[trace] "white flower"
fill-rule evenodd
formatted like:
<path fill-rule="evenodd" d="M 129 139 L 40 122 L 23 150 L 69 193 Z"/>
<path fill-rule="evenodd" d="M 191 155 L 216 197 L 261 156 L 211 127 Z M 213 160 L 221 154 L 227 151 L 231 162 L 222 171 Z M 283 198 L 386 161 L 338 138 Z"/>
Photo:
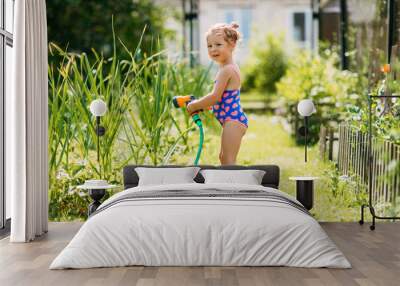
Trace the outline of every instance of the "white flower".
<path fill-rule="evenodd" d="M 83 165 L 83 166 L 87 165 L 88 161 L 89 160 L 84 159 L 82 160 L 80 160 L 76 163 L 79 165 Z"/>
<path fill-rule="evenodd" d="M 67 173 L 62 169 L 58 171 L 56 177 L 56 179 L 60 180 L 64 178 L 70 179 L 70 177 L 68 173 Z"/>
<path fill-rule="evenodd" d="M 70 186 L 68 190 L 68 194 L 70 194 L 70 195 L 74 193 L 75 191 L 75 187 L 74 186 Z"/>

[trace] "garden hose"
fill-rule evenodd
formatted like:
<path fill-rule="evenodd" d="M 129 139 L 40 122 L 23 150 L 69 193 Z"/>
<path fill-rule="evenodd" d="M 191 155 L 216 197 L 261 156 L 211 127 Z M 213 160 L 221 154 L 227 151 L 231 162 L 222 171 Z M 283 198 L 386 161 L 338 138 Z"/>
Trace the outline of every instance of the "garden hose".
<path fill-rule="evenodd" d="M 194 164 L 194 165 L 198 165 L 198 162 L 200 158 L 202 150 L 204 139 L 204 132 L 202 122 L 198 113 L 196 113 L 192 115 L 192 118 L 195 123 L 199 128 L 200 136 L 199 140 L 199 144 L 196 157 Z"/>
<path fill-rule="evenodd" d="M 194 122 L 198 127 L 200 133 L 199 144 L 195 160 L 194 165 L 198 165 L 198 164 L 201 154 L 203 146 L 204 138 L 204 132 L 202 123 L 201 119 L 199 115 L 199 111 L 192 113 L 191 116 Z M 173 99 L 173 103 L 176 108 L 184 107 L 185 106 L 193 100 L 196 98 L 193 96 L 175 96 Z"/>

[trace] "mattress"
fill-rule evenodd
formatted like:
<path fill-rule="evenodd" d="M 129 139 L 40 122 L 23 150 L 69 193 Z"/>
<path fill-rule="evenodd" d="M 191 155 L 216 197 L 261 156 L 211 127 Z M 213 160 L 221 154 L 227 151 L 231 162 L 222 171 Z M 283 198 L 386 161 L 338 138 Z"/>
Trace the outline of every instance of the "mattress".
<path fill-rule="evenodd" d="M 52 262 L 49 269 L 113 267 L 139 265 L 150 266 L 276 266 L 311 267 L 350 268 L 350 263 L 327 235 L 318 223 L 296 199 L 276 189 L 257 185 L 231 184 L 204 184 L 193 183 L 187 184 L 144 186 L 134 187 L 114 195 L 103 203 L 98 209 L 83 225 L 71 241 Z"/>

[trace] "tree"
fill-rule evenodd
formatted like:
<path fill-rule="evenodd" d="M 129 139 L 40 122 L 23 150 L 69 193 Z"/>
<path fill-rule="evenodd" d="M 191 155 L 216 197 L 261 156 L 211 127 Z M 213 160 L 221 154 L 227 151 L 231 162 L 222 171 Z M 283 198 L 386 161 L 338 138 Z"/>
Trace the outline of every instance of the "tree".
<path fill-rule="evenodd" d="M 146 32 L 142 40 L 141 50 L 146 53 L 151 53 L 155 46 L 155 40 L 160 39 L 161 47 L 166 38 L 173 36 L 173 32 L 165 29 L 164 24 L 167 17 L 169 16 L 162 7 L 156 5 L 150 0 L 120 0 L 116 1 L 108 0 L 52 0 L 47 2 L 48 38 L 49 42 L 53 42 L 62 47 L 68 47 L 68 51 L 85 52 L 91 55 L 91 48 L 103 52 L 105 57 L 112 55 L 113 36 L 112 29 L 112 18 L 114 18 L 114 29 L 117 37 L 120 38 L 130 51 L 137 47 L 139 41 L 144 27 L 146 26 Z M 128 55 L 119 52 L 119 56 L 123 57 Z"/>

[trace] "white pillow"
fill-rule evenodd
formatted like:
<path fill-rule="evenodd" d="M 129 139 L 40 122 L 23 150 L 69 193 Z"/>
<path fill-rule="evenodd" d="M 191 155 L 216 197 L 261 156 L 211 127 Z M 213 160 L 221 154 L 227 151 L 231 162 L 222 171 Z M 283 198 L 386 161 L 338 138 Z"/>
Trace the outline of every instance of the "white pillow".
<path fill-rule="evenodd" d="M 199 167 L 188 167 L 166 168 L 160 168 L 136 167 L 135 170 L 139 177 L 138 186 L 153 185 L 176 184 L 191 183 L 195 183 L 194 179 L 200 169 Z"/>
<path fill-rule="evenodd" d="M 233 183 L 242 184 L 261 185 L 264 176 L 266 172 L 262 170 L 255 170 L 251 169 L 247 170 L 230 170 L 212 169 L 200 170 L 201 175 L 205 178 L 205 183 Z"/>

